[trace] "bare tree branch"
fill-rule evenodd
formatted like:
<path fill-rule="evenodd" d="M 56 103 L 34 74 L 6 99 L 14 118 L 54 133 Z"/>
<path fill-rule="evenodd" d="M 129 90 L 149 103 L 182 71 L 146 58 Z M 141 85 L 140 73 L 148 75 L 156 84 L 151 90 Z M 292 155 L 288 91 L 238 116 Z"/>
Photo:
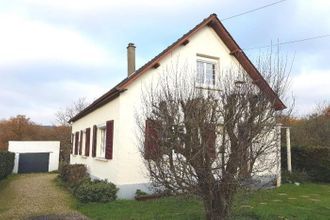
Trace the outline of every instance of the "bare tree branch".
<path fill-rule="evenodd" d="M 160 80 L 154 84 L 146 85 L 142 88 L 143 109 L 142 114 L 137 114 L 137 119 L 140 130 L 140 147 L 142 155 L 150 154 L 150 145 L 153 149 L 153 157 L 149 157 L 145 160 L 152 182 L 155 187 L 168 190 L 174 193 L 191 193 L 200 196 L 204 203 L 207 219 L 228 219 L 234 195 L 239 187 L 256 180 L 262 176 L 271 176 L 271 182 L 278 176 L 279 135 L 277 127 L 277 118 L 281 113 L 274 109 L 274 100 L 270 100 L 263 91 L 256 86 L 243 69 L 235 67 L 215 74 L 217 78 L 214 86 L 204 87 L 198 84 L 194 73 L 186 66 L 173 65 L 164 69 Z M 271 56 L 260 58 L 258 65 L 260 71 L 279 97 L 285 97 L 289 76 L 287 72 L 287 62 Z"/>

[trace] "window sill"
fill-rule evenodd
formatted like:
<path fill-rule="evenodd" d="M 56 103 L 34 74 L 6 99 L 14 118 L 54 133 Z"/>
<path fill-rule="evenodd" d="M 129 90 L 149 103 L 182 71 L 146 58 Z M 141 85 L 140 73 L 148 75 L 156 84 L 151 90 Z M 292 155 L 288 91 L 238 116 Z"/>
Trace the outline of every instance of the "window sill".
<path fill-rule="evenodd" d="M 108 162 L 108 159 L 103 158 L 99 157 L 97 157 L 93 159 L 104 162 Z"/>
<path fill-rule="evenodd" d="M 213 85 L 196 85 L 195 88 L 204 90 L 217 91 L 222 91 L 222 90 Z"/>

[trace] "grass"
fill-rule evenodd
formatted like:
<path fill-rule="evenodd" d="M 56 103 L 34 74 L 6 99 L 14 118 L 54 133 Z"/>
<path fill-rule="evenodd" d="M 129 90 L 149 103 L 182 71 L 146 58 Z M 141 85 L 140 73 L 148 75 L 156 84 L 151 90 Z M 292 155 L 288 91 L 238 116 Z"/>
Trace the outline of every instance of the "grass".
<path fill-rule="evenodd" d="M 330 219 L 330 185 L 322 184 L 303 184 L 299 186 L 286 184 L 281 187 L 274 190 L 262 190 L 249 195 L 245 194 L 240 194 L 234 207 L 235 219 L 297 219 L 301 220 L 314 219 L 323 220 Z M 157 200 L 140 202 L 127 200 L 119 200 L 109 203 L 102 204 L 98 203 L 92 203 L 86 204 L 80 203 L 76 203 L 77 210 L 94 220 L 104 219 L 118 220 L 125 219 L 135 220 L 168 219 L 178 220 L 189 219 L 203 219 L 204 216 L 202 203 L 196 199 L 180 197 L 170 197 Z"/>
<path fill-rule="evenodd" d="M 183 197 L 170 197 L 157 200 L 140 202 L 131 200 L 119 200 L 109 203 L 90 203 L 86 204 L 78 202 L 55 180 L 56 175 L 52 174 L 31 174 L 29 175 L 21 175 L 9 176 L 7 179 L 0 181 L 0 219 L 18 219 L 25 217 L 46 214 L 77 213 L 73 209 L 77 210 L 91 218 L 96 220 L 101 219 L 120 220 L 124 219 L 133 220 L 164 219 L 183 220 L 187 219 L 191 220 L 204 218 L 202 202 L 198 199 Z M 262 190 L 254 193 L 246 194 L 239 194 L 234 209 L 235 219 L 278 219 L 295 219 L 303 220 L 314 219 L 323 220 L 330 219 L 330 184 L 315 184 L 309 183 L 298 186 L 290 184 L 286 184 L 281 187 L 274 190 Z"/>
<path fill-rule="evenodd" d="M 275 190 L 260 191 L 256 193 L 242 205 L 236 207 L 239 213 L 255 215 L 260 219 L 294 219 L 305 220 L 309 219 L 328 220 L 330 219 L 330 185 L 322 184 L 305 184 L 298 186 L 290 184 L 286 184 Z"/>
<path fill-rule="evenodd" d="M 14 176 L 9 176 L 5 179 L 0 181 L 0 193 L 1 197 L 6 198 L 8 199 L 0 199 L 0 214 L 8 210 L 10 205 L 12 205 L 11 204 L 7 202 L 11 200 L 13 196 L 11 192 L 6 190 L 4 190 L 9 184 L 13 177 Z"/>
<path fill-rule="evenodd" d="M 196 199 L 188 199 L 180 198 L 170 197 L 156 200 L 140 202 L 138 201 L 123 200 L 119 200 L 109 203 L 102 204 L 98 203 L 92 203 L 86 204 L 78 203 L 77 207 L 80 212 L 91 218 L 95 220 L 114 219 L 114 220 L 125 219 L 135 220 L 139 219 L 143 220 L 148 219 L 175 219 L 179 220 L 188 219 L 200 219 L 203 217 L 202 210 L 202 206 L 201 202 Z"/>

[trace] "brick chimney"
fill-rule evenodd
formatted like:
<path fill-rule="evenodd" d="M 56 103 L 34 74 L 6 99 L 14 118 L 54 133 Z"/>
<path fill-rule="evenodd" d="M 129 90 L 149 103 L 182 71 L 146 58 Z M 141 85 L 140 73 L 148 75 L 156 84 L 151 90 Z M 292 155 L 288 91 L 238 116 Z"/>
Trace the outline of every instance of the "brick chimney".
<path fill-rule="evenodd" d="M 134 44 L 135 43 L 129 43 L 127 47 L 127 62 L 128 72 L 128 76 L 129 76 L 133 73 L 135 72 L 135 48 L 136 48 Z"/>

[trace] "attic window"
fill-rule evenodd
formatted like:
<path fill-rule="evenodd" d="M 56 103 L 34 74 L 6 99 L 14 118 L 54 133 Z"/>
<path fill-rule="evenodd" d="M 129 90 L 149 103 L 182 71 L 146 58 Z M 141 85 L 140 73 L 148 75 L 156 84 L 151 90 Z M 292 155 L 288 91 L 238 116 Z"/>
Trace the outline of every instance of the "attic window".
<path fill-rule="evenodd" d="M 213 87 L 215 84 L 215 63 L 207 61 L 199 60 L 197 60 L 197 82 L 200 86 Z"/>

